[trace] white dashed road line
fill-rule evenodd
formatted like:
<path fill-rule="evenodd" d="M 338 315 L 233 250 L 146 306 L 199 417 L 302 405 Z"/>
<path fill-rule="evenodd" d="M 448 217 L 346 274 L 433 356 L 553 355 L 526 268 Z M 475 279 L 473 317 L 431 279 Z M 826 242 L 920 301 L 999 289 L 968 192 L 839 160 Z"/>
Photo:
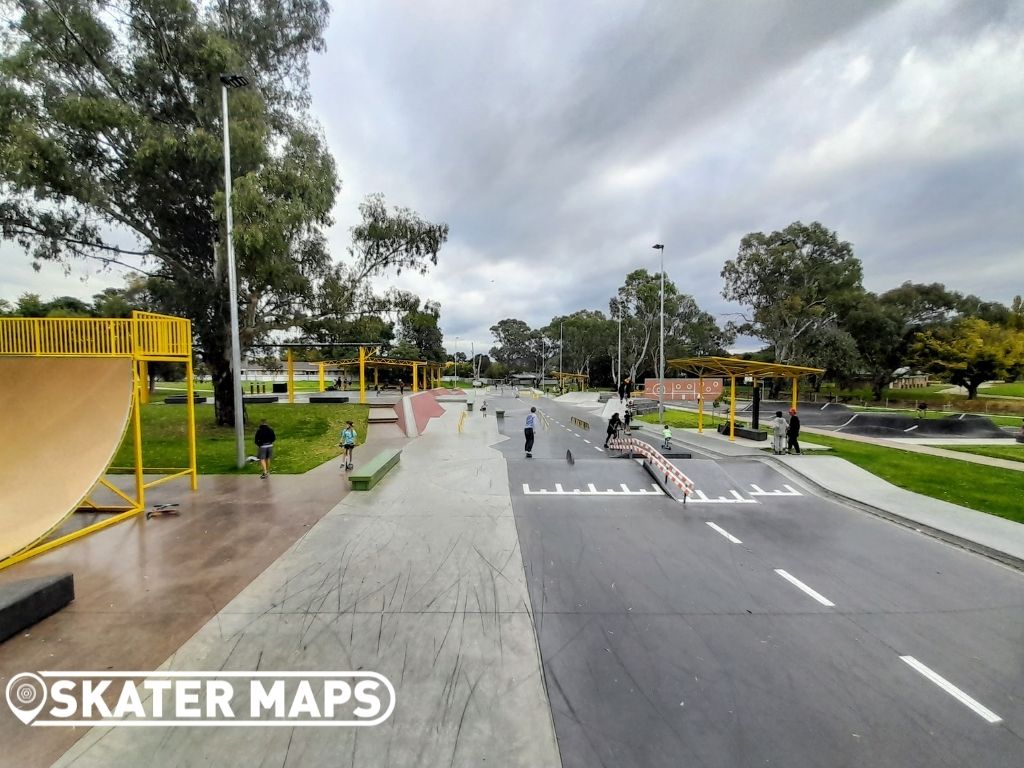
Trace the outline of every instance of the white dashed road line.
<path fill-rule="evenodd" d="M 600 447 L 596 446 L 594 446 L 596 451 L 604 452 L 604 449 Z"/>
<path fill-rule="evenodd" d="M 1002 722 L 1002 718 L 984 706 L 923 664 L 911 656 L 899 656 L 902 660 L 925 677 L 937 685 L 988 722 L 993 724 Z"/>
<path fill-rule="evenodd" d="M 740 544 L 743 542 L 732 535 L 713 522 L 709 521 L 706 524 L 714 530 L 726 538 L 731 542 L 735 544 Z"/>
<path fill-rule="evenodd" d="M 826 607 L 834 607 L 835 604 L 799 580 L 794 577 L 784 570 L 775 568 L 775 572 L 779 575 Z"/>
<path fill-rule="evenodd" d="M 584 438 L 584 442 L 588 444 L 590 444 L 592 443 L 588 440 Z"/>

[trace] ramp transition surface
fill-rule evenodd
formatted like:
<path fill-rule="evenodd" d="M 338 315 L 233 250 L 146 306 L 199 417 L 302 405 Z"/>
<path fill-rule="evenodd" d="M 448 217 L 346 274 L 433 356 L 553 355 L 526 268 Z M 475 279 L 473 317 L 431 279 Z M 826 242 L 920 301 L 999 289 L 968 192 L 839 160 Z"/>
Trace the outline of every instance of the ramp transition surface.
<path fill-rule="evenodd" d="M 0 560 L 21 551 L 47 535 L 72 514 L 104 474 L 122 440 L 131 410 L 133 381 L 131 358 L 43 357 L 0 357 L 0 398 L 3 402 L 5 434 L 0 447 Z"/>

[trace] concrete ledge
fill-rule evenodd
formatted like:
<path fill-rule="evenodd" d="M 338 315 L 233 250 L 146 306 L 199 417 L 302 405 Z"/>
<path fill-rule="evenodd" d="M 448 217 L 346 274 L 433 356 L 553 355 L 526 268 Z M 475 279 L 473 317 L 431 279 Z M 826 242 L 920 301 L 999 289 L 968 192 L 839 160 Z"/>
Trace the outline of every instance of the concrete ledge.
<path fill-rule="evenodd" d="M 314 404 L 341 404 L 348 403 L 351 399 L 347 396 L 345 396 L 326 394 L 321 393 L 316 395 L 309 395 L 309 403 Z"/>
<path fill-rule="evenodd" d="M 0 643 L 59 610 L 75 598 L 73 576 L 69 573 L 35 578 L 0 584 Z"/>
<path fill-rule="evenodd" d="M 398 464 L 401 456 L 401 449 L 388 449 L 379 453 L 357 472 L 353 472 L 348 476 L 353 490 L 364 491 L 369 490 L 381 480 L 391 468 Z"/>
<path fill-rule="evenodd" d="M 242 401 L 246 404 L 257 404 L 274 403 L 279 401 L 279 397 L 274 395 L 252 395 L 250 396 L 244 396 Z"/>
<path fill-rule="evenodd" d="M 746 439 L 760 442 L 768 440 L 768 433 L 760 430 L 756 430 L 738 425 L 735 425 L 735 435 Z M 717 431 L 721 434 L 728 435 L 730 431 L 729 423 L 724 423 L 717 426 Z"/>
<path fill-rule="evenodd" d="M 189 401 L 187 396 L 170 396 L 163 399 L 165 404 L 185 404 Z M 207 397 L 195 395 L 193 398 L 193 404 L 201 404 L 207 402 Z"/>

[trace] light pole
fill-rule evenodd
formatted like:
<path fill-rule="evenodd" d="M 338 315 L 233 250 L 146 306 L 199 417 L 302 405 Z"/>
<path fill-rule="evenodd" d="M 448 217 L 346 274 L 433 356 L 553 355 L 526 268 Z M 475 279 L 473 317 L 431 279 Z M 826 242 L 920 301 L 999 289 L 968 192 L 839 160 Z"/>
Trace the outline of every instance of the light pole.
<path fill-rule="evenodd" d="M 453 356 L 454 363 L 455 383 L 454 388 L 458 390 L 458 362 L 457 358 L 458 348 L 458 342 L 461 337 L 455 336 L 455 352 Z"/>
<path fill-rule="evenodd" d="M 561 394 L 563 389 L 564 375 L 563 361 L 564 327 L 564 322 L 560 322 L 560 332 L 559 355 L 559 371 L 560 375 L 559 380 L 559 393 Z"/>
<path fill-rule="evenodd" d="M 233 244 L 233 220 L 231 200 L 232 185 L 231 178 L 228 101 L 228 88 L 238 88 L 248 86 L 249 80 L 246 76 L 238 74 L 221 74 L 219 79 L 222 85 L 223 130 L 225 181 L 226 230 L 231 332 L 231 355 L 234 419 L 236 442 L 236 463 L 238 468 L 245 467 L 244 403 L 242 395 L 240 346 L 239 333 L 237 280 Z"/>
<path fill-rule="evenodd" d="M 656 244 L 651 247 L 659 250 L 661 255 L 661 279 L 660 302 L 660 336 L 659 355 L 660 363 L 659 416 L 660 425 L 664 426 L 664 398 L 665 376 L 664 337 L 664 280 L 665 276 L 664 269 L 664 244 Z"/>
<path fill-rule="evenodd" d="M 622 309 L 621 300 L 617 302 L 618 328 L 618 351 L 617 374 L 617 383 L 621 392 L 622 382 L 621 373 L 622 351 L 621 343 L 622 343 L 621 335 Z"/>

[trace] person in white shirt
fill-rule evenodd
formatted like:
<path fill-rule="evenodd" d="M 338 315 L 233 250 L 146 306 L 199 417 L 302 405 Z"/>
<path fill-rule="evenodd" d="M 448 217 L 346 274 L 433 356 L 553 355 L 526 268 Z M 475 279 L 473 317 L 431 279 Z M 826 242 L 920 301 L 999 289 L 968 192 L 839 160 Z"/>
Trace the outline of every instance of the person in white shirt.
<path fill-rule="evenodd" d="M 535 435 L 535 431 L 537 424 L 536 407 L 531 407 L 530 412 L 526 417 L 525 428 L 525 444 L 526 458 L 532 458 L 532 450 L 534 443 Z"/>

